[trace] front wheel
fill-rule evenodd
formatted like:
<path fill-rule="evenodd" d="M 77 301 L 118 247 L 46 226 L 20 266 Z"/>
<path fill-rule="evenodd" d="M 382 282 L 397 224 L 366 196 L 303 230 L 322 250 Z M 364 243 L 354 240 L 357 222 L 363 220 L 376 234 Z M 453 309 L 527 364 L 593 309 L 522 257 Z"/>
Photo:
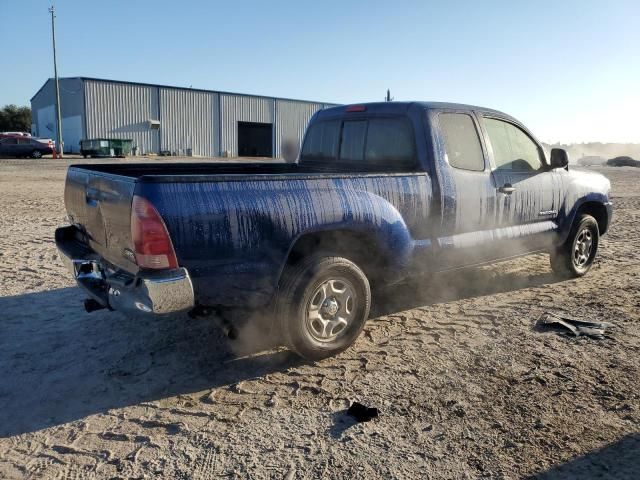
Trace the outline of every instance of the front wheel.
<path fill-rule="evenodd" d="M 552 268 L 557 275 L 564 277 L 580 277 L 586 274 L 592 266 L 595 259 L 599 242 L 599 230 L 597 222 L 591 215 L 583 214 L 577 219 L 572 228 L 570 234 L 565 243 L 551 252 L 550 260 Z"/>
<path fill-rule="evenodd" d="M 357 265 L 348 259 L 342 257 L 317 255 L 304 260 L 296 265 L 288 267 L 283 274 L 277 305 L 276 315 L 280 333 L 287 347 L 305 359 L 315 361 L 335 355 L 347 349 L 357 338 L 361 332 L 368 317 L 371 301 L 371 293 L 368 279 Z"/>
<path fill-rule="evenodd" d="M 34 150 L 31 154 L 31 157 L 35 159 L 38 159 L 42 157 L 42 152 L 38 150 Z"/>

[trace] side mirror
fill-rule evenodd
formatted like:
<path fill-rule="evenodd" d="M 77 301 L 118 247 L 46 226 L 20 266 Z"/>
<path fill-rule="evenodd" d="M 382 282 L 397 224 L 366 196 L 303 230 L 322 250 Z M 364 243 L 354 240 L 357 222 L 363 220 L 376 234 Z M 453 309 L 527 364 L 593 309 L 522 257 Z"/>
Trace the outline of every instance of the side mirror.
<path fill-rule="evenodd" d="M 557 148 L 552 148 L 550 156 L 550 164 L 551 168 L 567 168 L 569 161 L 568 154 L 565 149 Z"/>

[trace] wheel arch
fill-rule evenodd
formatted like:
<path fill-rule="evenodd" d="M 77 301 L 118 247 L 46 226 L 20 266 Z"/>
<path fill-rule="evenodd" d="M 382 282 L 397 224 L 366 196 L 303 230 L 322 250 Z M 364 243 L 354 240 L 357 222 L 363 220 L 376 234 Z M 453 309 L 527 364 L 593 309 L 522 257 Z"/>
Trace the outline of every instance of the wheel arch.
<path fill-rule="evenodd" d="M 599 234 L 602 235 L 608 230 L 609 222 L 609 218 L 607 208 L 603 203 L 595 201 L 586 201 L 577 209 L 574 220 L 579 218 L 583 214 L 588 214 L 594 217 L 598 224 Z"/>
<path fill-rule="evenodd" d="M 343 256 L 351 260 L 359 266 L 372 283 L 377 283 L 384 274 L 386 280 L 393 280 L 387 277 L 389 271 L 401 261 L 401 256 L 394 252 L 390 244 L 373 231 L 361 229 L 322 229 L 301 234 L 292 243 L 280 272 L 278 283 L 279 285 L 282 278 L 282 274 L 285 268 L 296 264 L 308 256 L 318 252 L 325 252 L 332 255 Z M 398 250 L 403 251 L 402 247 L 398 245 Z"/>
<path fill-rule="evenodd" d="M 560 243 L 564 243 L 570 234 L 572 225 L 579 219 L 582 214 L 588 214 L 594 217 L 598 224 L 599 234 L 602 235 L 606 233 L 609 227 L 611 218 L 610 211 L 610 204 L 606 198 L 590 196 L 583 198 L 575 204 L 566 216 L 560 231 Z"/>

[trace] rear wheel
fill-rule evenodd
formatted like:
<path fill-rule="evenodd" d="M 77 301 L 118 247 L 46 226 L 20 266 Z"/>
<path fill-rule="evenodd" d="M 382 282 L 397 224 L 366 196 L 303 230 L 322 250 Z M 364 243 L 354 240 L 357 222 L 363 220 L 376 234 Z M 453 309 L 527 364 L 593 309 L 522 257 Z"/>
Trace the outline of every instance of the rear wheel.
<path fill-rule="evenodd" d="M 586 274 L 592 266 L 596 256 L 599 242 L 599 231 L 597 222 L 591 215 L 583 214 L 577 219 L 572 228 L 569 236 L 564 244 L 551 252 L 550 260 L 551 266 L 555 273 L 563 277 L 580 277 Z"/>
<path fill-rule="evenodd" d="M 42 152 L 38 150 L 34 150 L 31 154 L 31 158 L 38 159 L 42 157 Z"/>
<path fill-rule="evenodd" d="M 314 361 L 338 354 L 349 347 L 357 338 L 361 332 L 368 317 L 371 300 L 370 286 L 367 278 L 359 267 L 351 261 L 343 257 L 317 255 L 304 260 L 297 265 L 289 267 L 284 272 L 277 304 L 276 317 L 280 332 L 287 347 L 302 357 Z"/>

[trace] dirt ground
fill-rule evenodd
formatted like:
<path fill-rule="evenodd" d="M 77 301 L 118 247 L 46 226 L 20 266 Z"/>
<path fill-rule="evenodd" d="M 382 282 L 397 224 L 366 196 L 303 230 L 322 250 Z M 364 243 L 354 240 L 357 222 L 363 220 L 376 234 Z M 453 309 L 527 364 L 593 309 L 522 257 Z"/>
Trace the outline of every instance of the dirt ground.
<path fill-rule="evenodd" d="M 65 222 L 62 192 L 67 161 L 0 160 L 0 478 L 351 478 L 570 478 L 638 478 L 640 467 L 640 249 L 640 168 L 600 168 L 612 181 L 615 218 L 609 234 L 604 237 L 597 263 L 586 278 L 560 282 L 551 275 L 546 254 L 488 267 L 434 277 L 412 285 L 387 290 L 375 299 L 372 318 L 354 347 L 335 358 L 315 364 L 304 363 L 281 349 L 250 353 L 246 344 L 226 340 L 210 319 L 134 319 L 108 312 L 83 313 L 82 296 L 61 264 L 53 242 L 54 229 Z M 573 338 L 536 330 L 533 325 L 543 311 L 565 312 L 584 319 L 605 320 L 614 324 L 605 339 Z M 354 423 L 344 412 L 353 399 L 380 409 L 380 418 L 368 423 Z"/>

